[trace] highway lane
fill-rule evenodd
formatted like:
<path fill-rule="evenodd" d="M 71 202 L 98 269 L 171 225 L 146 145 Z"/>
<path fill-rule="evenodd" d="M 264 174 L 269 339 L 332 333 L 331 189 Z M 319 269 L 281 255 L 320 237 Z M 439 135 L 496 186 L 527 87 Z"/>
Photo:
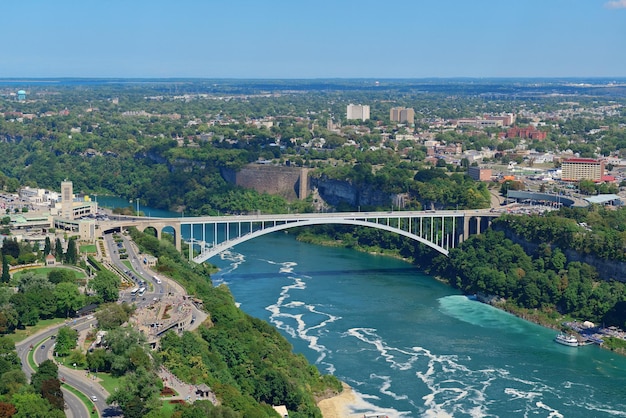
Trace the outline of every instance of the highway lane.
<path fill-rule="evenodd" d="M 168 285 L 162 279 L 160 284 L 152 278 L 157 274 L 149 269 L 143 264 L 130 239 L 123 234 L 120 234 L 123 243 L 121 248 L 125 249 L 132 266 L 130 270 L 119 257 L 119 247 L 113 238 L 113 234 L 105 234 L 104 239 L 110 262 L 123 272 L 127 278 L 133 282 L 135 287 L 141 287 L 143 286 L 149 289 L 151 285 L 153 290 L 148 290 L 145 294 L 134 298 L 130 295 L 130 291 L 121 291 L 119 301 L 122 302 L 134 303 L 139 307 L 146 306 L 153 302 L 153 298 L 160 298 L 167 292 L 172 291 Z M 140 284 L 142 280 L 145 284 Z"/>
<path fill-rule="evenodd" d="M 34 371 L 30 368 L 27 357 L 30 345 L 34 347 L 43 340 L 42 346 L 34 348 L 33 359 L 38 364 L 48 359 L 53 359 L 53 348 L 55 341 L 49 337 L 57 334 L 59 328 L 63 326 L 68 325 L 80 332 L 91 327 L 97 320 L 86 317 L 71 321 L 66 324 L 59 325 L 32 336 L 20 343 L 18 353 L 22 361 L 24 371 L 30 377 Z M 99 383 L 89 379 L 85 370 L 75 370 L 59 365 L 59 379 L 91 398 L 98 411 L 100 417 L 122 417 L 120 409 L 106 404 L 107 394 Z M 63 390 L 65 399 L 70 413 L 73 418 L 92 417 L 84 404 L 77 396 L 67 390 Z M 92 395 L 96 397 L 96 401 L 93 401 Z"/>
<path fill-rule="evenodd" d="M 51 345 L 50 341 L 50 337 L 56 334 L 59 328 L 67 324 L 64 323 L 33 335 L 16 344 L 16 348 L 22 364 L 22 369 L 27 376 L 29 380 L 34 372 L 28 361 L 28 356 L 31 346 L 35 347 L 39 342 L 44 341 L 44 345 Z M 63 389 L 64 399 L 68 409 L 65 410 L 66 416 L 74 418 L 85 418 L 90 417 L 89 412 L 83 402 L 74 394 L 66 389 Z M 44 355 L 47 350 L 39 348 L 32 348 L 42 353 L 35 352 L 32 356 L 37 364 L 46 359 L 40 357 L 39 354 Z M 59 370 L 59 379 L 62 379 L 63 375 Z M 71 385 L 69 381 L 65 381 Z"/>
<path fill-rule="evenodd" d="M 66 416 L 70 415 L 74 418 L 86 418 L 91 416 L 88 409 L 80 398 L 68 389 L 62 388 L 64 399 L 67 406 Z M 33 358 L 36 364 L 40 364 L 47 359 L 48 359 L 55 341 L 47 337 L 39 347 L 34 348 Z M 59 368 L 58 378 L 63 382 L 79 390 L 74 379 L 68 379 L 60 366 Z"/>

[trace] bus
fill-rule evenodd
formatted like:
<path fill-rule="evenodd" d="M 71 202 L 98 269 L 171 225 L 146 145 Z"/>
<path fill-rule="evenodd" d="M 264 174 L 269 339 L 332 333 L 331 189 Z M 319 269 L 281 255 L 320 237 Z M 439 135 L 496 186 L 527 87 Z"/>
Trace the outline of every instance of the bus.
<path fill-rule="evenodd" d="M 133 297 L 137 295 L 137 294 L 140 289 L 137 287 L 136 287 L 132 289 L 130 293 Z"/>
<path fill-rule="evenodd" d="M 141 287 L 138 292 L 139 297 L 140 296 L 144 294 L 146 289 L 145 287 Z"/>
<path fill-rule="evenodd" d="M 161 281 L 157 276 L 153 276 L 153 278 L 156 282 L 157 284 L 161 284 Z"/>

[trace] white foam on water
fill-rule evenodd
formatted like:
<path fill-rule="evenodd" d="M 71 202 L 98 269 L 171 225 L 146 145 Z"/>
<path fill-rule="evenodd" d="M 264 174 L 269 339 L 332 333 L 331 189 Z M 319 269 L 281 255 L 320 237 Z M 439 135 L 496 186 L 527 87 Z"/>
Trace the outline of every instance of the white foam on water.
<path fill-rule="evenodd" d="M 372 416 L 385 416 L 391 418 L 410 417 L 414 416 L 411 412 L 401 411 L 391 408 L 382 408 L 368 401 L 371 399 L 378 400 L 380 399 L 378 397 L 361 393 L 357 389 L 352 388 L 355 400 L 352 404 L 348 406 L 350 417 L 355 416 L 353 417 Z"/>
<path fill-rule="evenodd" d="M 230 263 L 227 268 L 223 269 L 223 274 L 231 273 L 234 271 L 242 264 L 246 261 L 245 255 L 229 250 L 225 250 L 219 254 L 221 260 L 227 261 Z"/>
<path fill-rule="evenodd" d="M 370 380 L 380 380 L 378 387 L 379 394 L 398 400 L 406 400 L 416 409 L 420 410 L 420 416 L 429 417 L 451 417 L 460 415 L 464 416 L 479 417 L 493 416 L 489 411 L 489 406 L 492 402 L 488 401 L 487 392 L 495 380 L 506 376 L 507 372 L 490 368 L 479 370 L 472 370 L 460 363 L 457 356 L 435 354 L 429 350 L 419 346 L 408 349 L 388 346 L 373 328 L 354 328 L 347 331 L 344 335 L 353 337 L 370 346 L 370 350 L 377 352 L 379 359 L 389 364 L 390 369 L 403 371 L 414 370 L 414 375 L 426 388 L 428 393 L 421 397 L 421 404 L 412 393 L 398 393 L 392 390 L 394 381 L 391 377 L 378 374 L 370 374 Z"/>
<path fill-rule="evenodd" d="M 319 334 L 330 324 L 342 318 L 320 310 L 319 306 L 296 300 L 291 300 L 293 290 L 306 290 L 306 282 L 303 277 L 288 276 L 292 283 L 282 287 L 278 298 L 275 303 L 266 307 L 270 314 L 270 322 L 287 333 L 293 338 L 305 341 L 310 349 L 318 353 L 315 363 L 319 365 L 324 365 L 327 373 L 332 374 L 336 371 L 335 365 L 324 361 L 329 352 L 328 348 L 319 342 Z M 293 262 L 285 262 L 281 263 L 266 260 L 266 262 L 280 266 L 279 273 L 293 273 L 293 269 L 297 264 Z M 311 318 L 315 319 L 315 324 L 308 324 L 307 320 L 311 323 Z"/>
<path fill-rule="evenodd" d="M 549 411 L 549 413 L 548 418 L 564 418 L 564 416 L 556 410 L 546 405 L 542 402 L 537 402 L 536 405 L 539 408 Z"/>

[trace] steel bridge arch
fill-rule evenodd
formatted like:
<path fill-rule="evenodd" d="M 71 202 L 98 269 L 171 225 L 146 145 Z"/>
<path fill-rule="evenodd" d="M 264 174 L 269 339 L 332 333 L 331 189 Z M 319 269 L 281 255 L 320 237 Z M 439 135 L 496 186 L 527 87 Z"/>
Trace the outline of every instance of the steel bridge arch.
<path fill-rule="evenodd" d="M 369 227 L 379 229 L 398 234 L 422 243 L 447 256 L 449 253 L 448 249 L 438 245 L 426 239 L 414 234 L 401 229 L 378 223 L 351 219 L 342 219 L 322 218 L 318 219 L 310 219 L 299 221 L 280 224 L 258 230 L 239 237 L 222 242 L 214 246 L 209 247 L 191 260 L 199 264 L 206 261 L 216 255 L 241 243 L 261 236 L 279 231 L 302 226 L 322 225 L 331 224 L 340 224 Z"/>

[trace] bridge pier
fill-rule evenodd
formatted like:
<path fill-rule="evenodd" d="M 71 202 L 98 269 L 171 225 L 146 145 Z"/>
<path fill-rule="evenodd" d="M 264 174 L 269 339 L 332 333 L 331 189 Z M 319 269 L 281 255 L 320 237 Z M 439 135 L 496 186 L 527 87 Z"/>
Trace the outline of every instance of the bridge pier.
<path fill-rule="evenodd" d="M 464 242 L 469 238 L 470 228 L 470 217 L 468 216 L 464 216 L 463 221 L 464 219 L 463 233 L 463 237 L 462 242 Z"/>

